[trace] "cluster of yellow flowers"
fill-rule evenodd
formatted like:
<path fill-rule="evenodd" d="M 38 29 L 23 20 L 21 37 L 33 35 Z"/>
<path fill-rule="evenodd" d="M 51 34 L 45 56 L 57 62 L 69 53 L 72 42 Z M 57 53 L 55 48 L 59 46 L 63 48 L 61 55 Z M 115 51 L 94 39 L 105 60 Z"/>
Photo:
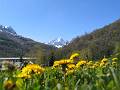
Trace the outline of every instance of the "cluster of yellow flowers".
<path fill-rule="evenodd" d="M 63 72 L 69 74 L 67 73 L 72 73 L 77 69 L 82 69 L 83 67 L 88 68 L 92 68 L 94 69 L 98 67 L 102 68 L 106 67 L 110 65 L 115 66 L 117 66 L 118 60 L 118 58 L 113 58 L 111 62 L 106 58 L 104 57 L 102 60 L 94 62 L 93 61 L 81 60 L 79 58 L 79 55 L 80 54 L 76 53 L 74 55 L 73 53 L 69 59 L 64 59 L 57 61 L 54 62 L 53 68 L 59 67 L 61 68 Z M 36 74 L 40 74 L 44 72 L 44 68 L 43 68 L 36 64 L 32 64 L 28 65 L 26 67 L 22 68 L 21 73 L 17 76 L 20 77 L 27 78 L 31 78 L 31 76 L 35 74 L 36 76 Z M 76 59 L 77 61 L 77 63 L 73 63 L 75 62 Z M 77 60 L 79 59 L 79 61 Z"/>
<path fill-rule="evenodd" d="M 104 57 L 102 60 L 93 62 L 94 61 L 80 60 L 80 58 L 78 62 L 77 60 L 77 64 L 73 62 L 76 61 L 74 59 L 75 57 L 79 57 L 79 55 L 80 54 L 76 53 L 72 55 L 71 55 L 70 59 L 64 59 L 59 61 L 55 61 L 53 67 L 65 65 L 67 66 L 65 67 L 66 69 L 65 68 L 66 72 L 64 72 L 68 74 L 69 73 L 75 72 L 73 71 L 79 68 L 81 68 L 82 70 L 83 67 L 88 68 L 94 68 L 92 69 L 98 68 L 96 67 L 102 68 L 106 67 L 110 65 L 117 66 L 118 60 L 117 58 L 113 58 L 111 62 L 110 61 L 109 59 Z"/>
<path fill-rule="evenodd" d="M 72 60 L 67 59 L 63 59 L 59 61 L 55 61 L 53 67 L 59 66 L 65 64 L 69 64 L 73 62 Z"/>
<path fill-rule="evenodd" d="M 73 72 L 76 66 L 75 67 L 74 60 L 75 58 L 79 58 L 79 54 L 77 53 L 75 53 L 71 55 L 69 59 L 64 59 L 57 61 L 55 61 L 53 67 L 60 67 L 64 70 L 65 70 L 66 73 L 70 73 Z"/>
<path fill-rule="evenodd" d="M 21 72 L 18 76 L 18 77 L 25 78 L 31 78 L 32 75 L 36 74 L 40 74 L 44 72 L 44 68 L 43 68 L 40 66 L 36 64 L 30 64 L 26 66 L 27 67 L 22 68 Z"/>
<path fill-rule="evenodd" d="M 64 59 L 57 61 L 55 61 L 53 67 L 59 66 L 65 64 L 67 65 L 68 64 L 74 63 L 74 59 L 75 57 L 79 57 L 79 54 L 77 53 L 75 53 L 71 55 L 70 58 L 71 59 Z"/>
<path fill-rule="evenodd" d="M 94 61 L 88 61 L 90 62 L 84 61 L 79 61 L 77 65 L 75 66 L 79 67 L 83 65 L 85 65 L 91 68 L 93 68 L 102 67 L 102 68 L 112 65 L 113 66 L 117 66 L 119 62 L 118 58 L 112 58 L 114 59 L 110 60 L 109 59 L 104 57 L 102 60 L 93 62 Z"/>

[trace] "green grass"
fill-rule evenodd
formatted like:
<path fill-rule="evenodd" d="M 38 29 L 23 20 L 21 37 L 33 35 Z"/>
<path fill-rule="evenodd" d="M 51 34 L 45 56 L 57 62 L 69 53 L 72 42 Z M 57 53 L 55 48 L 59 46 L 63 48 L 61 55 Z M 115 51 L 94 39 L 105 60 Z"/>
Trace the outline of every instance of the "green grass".
<path fill-rule="evenodd" d="M 49 67 L 45 68 L 45 72 L 39 75 L 33 75 L 32 78 L 27 79 L 23 78 L 21 78 L 15 77 L 20 73 L 19 69 L 18 71 L 0 71 L 0 90 L 119 90 L 120 88 L 120 67 L 119 62 L 116 67 L 111 65 L 104 67 L 91 68 L 86 66 L 83 66 L 85 67 L 75 69 L 74 72 L 66 75 L 62 70 L 62 69 L 58 67 L 59 68 L 55 68 Z M 7 79 L 10 80 L 16 85 L 10 89 L 5 89 L 5 78 L 9 78 Z M 9 87 L 9 86 L 10 85 L 6 86 Z"/>

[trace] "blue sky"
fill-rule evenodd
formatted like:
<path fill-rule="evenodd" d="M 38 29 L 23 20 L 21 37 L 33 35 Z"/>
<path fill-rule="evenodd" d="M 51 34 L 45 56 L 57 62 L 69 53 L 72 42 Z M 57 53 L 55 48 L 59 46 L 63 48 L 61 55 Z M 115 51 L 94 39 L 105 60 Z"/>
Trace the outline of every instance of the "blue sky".
<path fill-rule="evenodd" d="M 84 34 L 87 32 L 90 32 L 98 28 L 100 28 L 120 18 L 120 0 L 0 0 L 0 24 L 7 25 L 9 25 L 13 27 L 17 33 L 25 37 L 29 37 L 37 41 L 43 42 L 47 42 L 57 37 L 61 37 L 65 39 L 66 40 L 71 40 L 71 39 Z"/>

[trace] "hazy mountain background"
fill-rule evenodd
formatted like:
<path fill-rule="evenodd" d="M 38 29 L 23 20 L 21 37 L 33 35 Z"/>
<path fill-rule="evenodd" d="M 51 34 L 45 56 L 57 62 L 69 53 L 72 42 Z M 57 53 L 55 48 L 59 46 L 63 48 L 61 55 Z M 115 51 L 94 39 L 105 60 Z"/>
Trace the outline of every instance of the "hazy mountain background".
<path fill-rule="evenodd" d="M 75 52 L 79 52 L 81 56 L 81 58 L 85 59 L 94 60 L 98 60 L 104 57 L 104 56 L 107 57 L 112 55 L 120 51 L 120 19 L 116 21 L 99 29 L 95 30 L 94 31 L 90 33 L 86 33 L 85 35 L 75 37 L 68 44 L 64 39 L 60 38 L 56 39 L 51 41 L 46 44 L 34 41 L 34 40 L 20 36 L 18 35 L 12 27 L 8 27 L 6 26 L 0 25 L 0 57 L 17 57 L 24 56 L 35 57 L 39 58 L 37 61 L 37 62 L 48 63 L 49 60 L 55 58 L 53 59 L 58 60 L 64 58 L 69 58 L 72 53 Z M 61 47 L 62 48 L 57 48 L 57 47 Z"/>

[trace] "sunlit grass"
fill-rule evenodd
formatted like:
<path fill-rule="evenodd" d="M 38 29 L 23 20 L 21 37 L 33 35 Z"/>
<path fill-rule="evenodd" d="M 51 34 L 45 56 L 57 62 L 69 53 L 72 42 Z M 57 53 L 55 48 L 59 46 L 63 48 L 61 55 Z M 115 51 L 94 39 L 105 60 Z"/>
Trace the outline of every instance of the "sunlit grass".
<path fill-rule="evenodd" d="M 10 70 L 1 71 L 0 74 L 0 90 L 119 90 L 120 86 L 120 63 L 119 59 L 115 58 L 103 58 L 102 60 L 93 62 L 94 61 L 90 61 L 80 60 L 77 64 L 73 64 L 75 63 L 69 61 L 69 60 L 64 62 L 64 60 L 60 61 L 55 62 L 56 65 L 53 65 L 53 67 L 40 67 L 40 66 L 35 64 L 31 65 L 28 65 L 21 70 L 14 70 L 10 71 Z M 25 77 L 18 77 L 21 73 L 25 75 L 27 76 Z M 29 77 L 26 75 L 30 75 Z M 33 67 L 30 67 L 31 66 Z"/>

